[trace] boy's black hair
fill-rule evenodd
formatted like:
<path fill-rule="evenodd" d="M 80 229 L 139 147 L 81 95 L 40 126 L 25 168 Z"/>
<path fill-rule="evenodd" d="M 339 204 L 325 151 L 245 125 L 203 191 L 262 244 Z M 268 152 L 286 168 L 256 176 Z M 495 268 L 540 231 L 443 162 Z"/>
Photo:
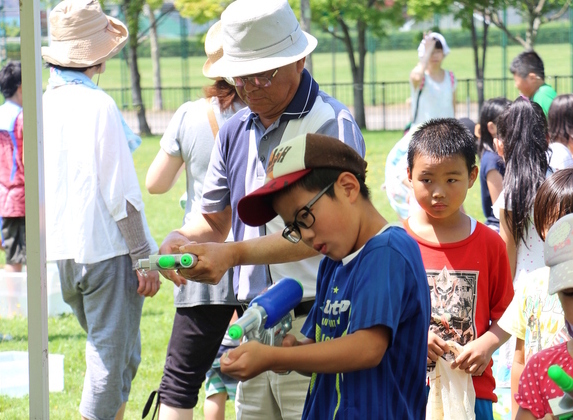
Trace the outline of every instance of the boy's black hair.
<path fill-rule="evenodd" d="M 314 168 L 306 176 L 274 194 L 270 195 L 270 200 L 274 200 L 278 197 L 289 193 L 293 188 L 300 187 L 308 191 L 320 191 L 329 185 L 337 181 L 338 177 L 344 172 L 349 172 L 343 170 L 327 168 Z M 360 185 L 360 193 L 363 198 L 370 201 L 370 191 L 361 176 L 354 174 Z M 330 187 L 325 194 L 331 198 L 335 196 L 334 189 Z"/>
<path fill-rule="evenodd" d="M 528 232 L 537 190 L 545 179 L 549 167 L 548 162 L 547 121 L 541 107 L 527 98 L 519 97 L 499 116 L 497 127 L 499 140 L 503 143 L 503 152 L 505 164 L 505 173 L 503 183 L 505 194 L 505 206 L 504 213 L 516 244 L 525 239 Z"/>
<path fill-rule="evenodd" d="M 0 70 L 0 90 L 4 98 L 9 98 L 13 96 L 22 82 L 21 79 L 21 65 L 20 61 L 10 61 L 5 67 Z"/>
<path fill-rule="evenodd" d="M 530 73 L 533 73 L 540 77 L 543 81 L 545 78 L 544 65 L 542 60 L 536 52 L 532 51 L 524 51 L 514 58 L 512 62 L 510 67 L 510 71 L 512 74 L 516 74 L 520 77 L 523 78 L 527 77 Z"/>
<path fill-rule="evenodd" d="M 567 168 L 558 171 L 545 180 L 538 189 L 535 199 L 534 206 L 534 221 L 535 227 L 540 237 L 545 241 L 545 234 L 554 223 L 562 217 L 573 212 L 573 168 Z"/>
<path fill-rule="evenodd" d="M 482 108 L 479 119 L 480 129 L 480 137 L 478 147 L 478 155 L 481 157 L 486 149 L 495 150 L 493 142 L 493 138 L 488 129 L 487 125 L 490 121 L 497 125 L 498 116 L 511 104 L 511 101 L 502 97 L 498 97 L 485 101 Z"/>
<path fill-rule="evenodd" d="M 422 124 L 418 130 L 413 134 L 408 149 L 408 168 L 412 171 L 415 158 L 422 155 L 439 160 L 455 156 L 460 156 L 465 160 L 469 174 L 476 165 L 476 144 L 474 139 L 465 126 L 457 120 L 453 118 L 439 118 L 432 119 Z"/>
<path fill-rule="evenodd" d="M 436 41 L 434 46 L 434 50 L 443 50 L 443 46 L 440 40 L 436 39 L 434 40 Z"/>
<path fill-rule="evenodd" d="M 573 94 L 564 94 L 557 96 L 552 102 L 548 114 L 548 130 L 550 142 L 559 142 L 566 145 L 573 139 Z"/>

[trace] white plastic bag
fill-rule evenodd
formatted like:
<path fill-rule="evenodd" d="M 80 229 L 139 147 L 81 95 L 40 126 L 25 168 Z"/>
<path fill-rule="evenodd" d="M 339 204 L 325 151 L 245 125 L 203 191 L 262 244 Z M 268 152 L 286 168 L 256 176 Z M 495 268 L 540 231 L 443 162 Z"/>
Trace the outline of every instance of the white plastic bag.
<path fill-rule="evenodd" d="M 430 391 L 428 397 L 426 416 L 426 420 L 475 420 L 475 392 L 471 375 L 470 375 L 459 369 L 452 370 L 449 362 L 439 357 L 435 369 L 429 374 L 430 384 Z"/>

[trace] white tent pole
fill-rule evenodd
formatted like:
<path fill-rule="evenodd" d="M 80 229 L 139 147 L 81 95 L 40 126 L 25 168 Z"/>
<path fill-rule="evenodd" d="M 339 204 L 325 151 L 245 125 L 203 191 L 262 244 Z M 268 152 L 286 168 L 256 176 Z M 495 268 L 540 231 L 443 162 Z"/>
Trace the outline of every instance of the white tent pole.
<path fill-rule="evenodd" d="M 44 166 L 43 141 L 41 49 L 40 0 L 20 1 L 22 82 L 23 90 L 24 124 L 25 185 L 26 207 L 27 294 L 28 316 L 29 382 L 30 386 L 29 405 L 29 419 L 49 419 L 48 343 L 46 261 L 44 202 Z"/>

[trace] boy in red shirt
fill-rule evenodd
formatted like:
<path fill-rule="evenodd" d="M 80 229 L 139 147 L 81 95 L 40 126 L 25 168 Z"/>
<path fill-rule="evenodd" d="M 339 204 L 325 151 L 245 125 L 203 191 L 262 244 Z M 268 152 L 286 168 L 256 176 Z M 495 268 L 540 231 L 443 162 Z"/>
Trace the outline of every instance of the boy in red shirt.
<path fill-rule="evenodd" d="M 472 187 L 478 175 L 478 168 L 475 161 L 476 147 L 473 137 L 461 123 L 454 119 L 434 119 L 427 122 L 413 135 L 408 152 L 408 179 L 412 186 L 415 197 L 422 209 L 410 217 L 405 223 L 407 231 L 419 244 L 429 284 L 432 303 L 432 311 L 428 341 L 428 367 L 432 368 L 438 356 L 453 361 L 452 368 L 459 368 L 472 375 L 476 396 L 476 419 L 493 419 L 492 403 L 497 401 L 491 367 L 491 354 L 510 336 L 497 326 L 497 322 L 513 298 L 513 286 L 505 244 L 498 234 L 461 211 L 468 189 Z M 463 350 L 457 358 L 447 358 L 449 351 L 447 340 L 463 346 Z"/>

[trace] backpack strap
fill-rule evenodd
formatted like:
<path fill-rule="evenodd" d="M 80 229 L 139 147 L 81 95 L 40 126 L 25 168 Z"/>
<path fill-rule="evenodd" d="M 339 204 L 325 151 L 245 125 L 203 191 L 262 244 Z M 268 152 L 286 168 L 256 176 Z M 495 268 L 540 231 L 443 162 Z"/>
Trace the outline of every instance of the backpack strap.
<path fill-rule="evenodd" d="M 420 81 L 419 90 L 416 101 L 416 106 L 414 114 L 412 121 L 410 125 L 414 123 L 417 117 L 418 113 L 420 97 L 422 93 L 422 90 L 425 84 L 425 72 L 422 79 L 421 83 Z"/>
<path fill-rule="evenodd" d="M 450 79 L 452 88 L 452 90 L 455 84 L 455 80 L 454 73 L 452 71 L 448 71 L 450 76 Z"/>
<path fill-rule="evenodd" d="M 213 108 L 210 99 L 207 99 L 207 114 L 209 122 L 213 135 L 215 139 L 218 133 L 219 129 L 219 128 Z"/>
<path fill-rule="evenodd" d="M 142 419 L 144 419 L 149 413 L 153 405 L 155 398 L 156 395 L 157 397 L 154 409 L 151 420 L 154 420 L 158 411 L 160 404 L 160 393 L 159 389 L 152 391 L 144 407 L 142 414 Z"/>
<path fill-rule="evenodd" d="M 11 183 L 14 179 L 15 175 L 17 171 L 17 164 L 18 150 L 17 141 L 15 135 L 15 126 L 19 116 L 20 116 L 21 112 L 16 115 L 16 116 L 13 120 L 10 125 L 11 128 L 8 132 L 11 138 L 13 146 L 12 167 L 10 178 Z"/>

